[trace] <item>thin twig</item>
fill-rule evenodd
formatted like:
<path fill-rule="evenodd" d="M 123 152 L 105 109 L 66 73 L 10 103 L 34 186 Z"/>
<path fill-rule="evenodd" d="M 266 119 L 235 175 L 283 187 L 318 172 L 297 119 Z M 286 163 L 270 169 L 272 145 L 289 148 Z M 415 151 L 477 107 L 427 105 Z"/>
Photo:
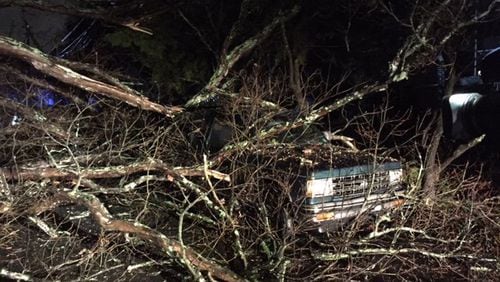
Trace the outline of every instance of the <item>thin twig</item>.
<path fill-rule="evenodd" d="M 365 248 L 367 249 L 353 250 L 349 251 L 340 253 L 313 253 L 313 257 L 320 260 L 327 261 L 336 261 L 344 259 L 353 258 L 357 256 L 372 255 L 390 255 L 392 256 L 401 254 L 414 253 L 422 255 L 439 259 L 455 258 L 460 259 L 468 259 L 486 262 L 498 262 L 497 258 L 483 258 L 472 255 L 467 254 L 439 253 L 416 248 L 403 248 L 399 249 L 389 248 L 373 248 L 375 249 Z"/>
<path fill-rule="evenodd" d="M 455 160 L 472 148 L 476 146 L 484 140 L 485 136 L 485 134 L 484 134 L 480 136 L 476 138 L 475 138 L 466 144 L 464 144 L 460 145 L 457 149 L 453 151 L 452 155 L 445 160 L 445 161 L 440 164 L 439 170 L 440 174 L 444 170 Z"/>

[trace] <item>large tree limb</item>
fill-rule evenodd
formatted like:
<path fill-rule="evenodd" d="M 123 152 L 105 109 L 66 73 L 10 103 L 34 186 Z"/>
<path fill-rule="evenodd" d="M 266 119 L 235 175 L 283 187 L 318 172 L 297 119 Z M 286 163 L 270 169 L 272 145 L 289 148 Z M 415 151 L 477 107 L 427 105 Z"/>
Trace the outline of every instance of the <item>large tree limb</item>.
<path fill-rule="evenodd" d="M 115 231 L 132 234 L 155 245 L 168 255 L 173 257 L 182 258 L 182 263 L 193 266 L 203 271 L 206 271 L 217 278 L 226 281 L 244 281 L 238 275 L 229 269 L 222 266 L 217 263 L 202 256 L 191 248 L 184 245 L 179 241 L 169 238 L 160 232 L 138 222 L 132 222 L 114 219 L 97 197 L 91 194 L 75 190 L 66 194 L 71 199 L 87 207 L 90 212 L 98 224 L 106 231 Z"/>
<path fill-rule="evenodd" d="M 52 1 L 30 0 L 0 0 L 0 7 L 8 7 L 12 6 L 25 7 L 45 11 L 56 13 L 83 17 L 101 20 L 110 23 L 123 26 L 131 29 L 151 35 L 153 33 L 148 29 L 140 26 L 140 21 L 147 16 L 151 16 L 151 14 L 157 14 L 165 11 L 165 9 L 148 12 L 137 19 L 132 19 L 124 14 L 130 11 L 134 11 L 140 3 L 128 3 L 121 5 L 109 7 L 95 5 L 91 7 L 85 3 L 78 5 L 78 1 L 66 1 L 63 3 L 49 3 Z"/>
<path fill-rule="evenodd" d="M 235 65 L 238 62 L 252 51 L 272 34 L 273 30 L 283 22 L 287 21 L 298 13 L 299 7 L 295 7 L 283 16 L 277 17 L 258 34 L 248 39 L 241 44 L 232 49 L 232 51 L 227 54 L 223 54 L 223 57 L 216 70 L 203 90 L 188 101 L 185 106 L 188 107 L 195 107 L 205 102 L 215 98 L 218 94 L 219 89 L 221 84 Z"/>
<path fill-rule="evenodd" d="M 168 176 L 174 177 L 178 175 L 187 176 L 198 176 L 202 177 L 207 174 L 212 177 L 221 180 L 230 181 L 229 175 L 213 170 L 206 170 L 202 167 L 169 167 L 160 161 L 154 160 L 149 160 L 126 165 L 113 166 L 97 168 L 87 168 L 76 171 L 72 169 L 37 166 L 32 168 L 20 167 L 16 169 L 0 168 L 0 175 L 4 175 L 7 180 L 37 180 L 47 178 L 51 179 L 58 178 L 56 179 L 64 178 L 71 179 L 79 177 L 89 179 L 114 178 L 145 171 L 156 171 L 163 172 Z"/>
<path fill-rule="evenodd" d="M 50 90 L 64 97 L 70 99 L 74 103 L 78 105 L 86 105 L 86 101 L 83 101 L 81 98 L 65 89 L 61 89 L 61 88 L 53 85 L 44 80 L 35 78 L 31 76 L 26 74 L 15 68 L 7 65 L 0 66 L 0 71 L 7 73 L 21 80 L 30 84 L 41 88 Z"/>
<path fill-rule="evenodd" d="M 69 3 L 62 4 L 50 3 L 49 1 L 33 0 L 0 0 L 0 7 L 10 7 L 14 6 L 25 7 L 42 10 L 54 12 L 64 14 L 69 14 L 79 16 L 83 16 L 100 18 L 104 18 L 106 14 L 107 9 L 103 7 L 96 7 L 88 8 L 80 7 L 73 5 L 66 5 Z M 108 14 L 109 16 L 109 9 Z"/>
<path fill-rule="evenodd" d="M 79 73 L 68 67 L 69 63 L 64 60 L 50 56 L 37 49 L 8 37 L 0 36 L 0 53 L 20 59 L 29 63 L 38 70 L 63 82 L 87 91 L 108 97 L 116 100 L 123 101 L 132 106 L 145 110 L 160 113 L 170 117 L 183 110 L 179 107 L 167 107 L 153 102 L 139 93 L 130 89 L 126 89 L 100 81 L 94 79 Z"/>

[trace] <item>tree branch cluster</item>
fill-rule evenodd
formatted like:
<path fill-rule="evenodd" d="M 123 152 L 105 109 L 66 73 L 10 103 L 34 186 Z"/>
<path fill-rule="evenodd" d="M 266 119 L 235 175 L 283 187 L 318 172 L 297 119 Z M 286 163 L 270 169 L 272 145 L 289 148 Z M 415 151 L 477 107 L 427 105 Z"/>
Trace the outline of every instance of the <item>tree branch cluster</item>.
<path fill-rule="evenodd" d="M 498 197 L 491 196 L 455 203 L 460 188 L 479 189 L 485 185 L 483 178 L 447 170 L 459 156 L 479 143 L 479 139 L 457 149 L 439 163 L 440 135 L 434 119 L 423 126 L 412 125 L 402 134 L 400 128 L 407 124 L 408 115 L 388 117 L 392 112 L 388 103 L 367 113 L 361 106 L 370 96 L 393 95 L 391 87 L 428 63 L 463 29 L 487 17 L 494 9 L 496 1 L 474 18 L 464 18 L 466 6 L 455 6 L 452 1 L 416 3 L 409 15 L 401 16 L 385 1 L 369 4 L 367 18 L 374 11 L 382 11 L 409 30 L 407 38 L 386 67 L 383 80 L 363 77 L 363 83 L 347 86 L 344 78 L 352 74 L 349 68 L 335 84 L 321 78 L 320 86 L 307 84 L 303 73 L 293 72 L 294 79 L 300 79 L 304 95 L 321 91 L 326 98 L 296 114 L 290 106 L 294 91 L 287 81 L 286 67 L 267 66 L 259 69 L 259 48 L 275 38 L 287 38 L 286 27 L 308 12 L 295 5 L 276 15 L 258 32 L 235 44 L 248 1 L 243 1 L 240 13 L 225 40 L 213 73 L 199 92 L 191 96 L 184 105 L 164 105 L 151 99 L 96 66 L 54 57 L 6 36 L 0 36 L 0 56 L 7 61 L 2 68 L 18 80 L 6 81 L 11 87 L 27 91 L 23 102 L 0 94 L 2 122 L 0 129 L 0 250 L 0 256 L 13 256 L 12 261 L 48 261 L 42 269 L 39 265 L 8 263 L 0 257 L 0 277 L 26 281 L 41 279 L 130 279 L 135 275 L 176 275 L 183 279 L 226 281 L 306 279 L 310 280 L 337 279 L 349 280 L 395 277 L 405 279 L 422 278 L 417 271 L 400 271 L 425 264 L 425 269 L 452 275 L 463 275 L 456 270 L 466 268 L 468 278 L 493 277 L 497 274 L 500 254 Z M 411 172 L 417 162 L 421 167 L 411 186 L 418 187 L 405 196 L 410 204 L 393 213 L 381 214 L 373 221 L 364 213 L 325 236 L 316 233 L 316 227 L 302 208 L 303 197 L 297 196 L 297 188 L 304 175 L 292 164 L 314 165 L 347 153 L 360 156 L 374 155 L 378 158 L 403 157 L 410 161 L 405 170 Z M 209 152 L 196 146 L 193 136 L 198 133 L 206 139 L 214 133 L 204 118 L 203 107 L 217 101 L 216 115 L 210 126 L 229 125 L 232 134 L 221 151 Z M 296 144 L 287 138 L 297 131 L 303 135 L 321 121 L 337 115 L 346 123 L 325 133 L 332 144 Z M 0 7 L 10 4 L 107 20 L 103 9 L 54 5 L 41 1 L 0 1 Z M 52 90 L 71 98 L 75 103 L 47 108 L 36 107 L 27 103 L 31 91 L 40 87 Z M 149 12 L 132 20 L 114 13 L 107 21 L 144 32 L 142 21 L 153 14 Z M 436 180 L 423 185 L 422 172 L 438 171 Z M 21 73 L 13 66 L 21 61 L 34 69 Z M 181 12 L 181 17 L 203 38 L 202 31 Z M 38 238 L 27 243 L 23 252 L 12 251 L 31 236 Z M 434 206 L 423 203 L 430 190 L 434 193 Z M 355 117 L 349 116 L 349 105 L 360 105 Z M 90 94 L 97 96 L 95 104 L 88 104 L 84 96 Z M 419 156 L 422 146 L 431 154 L 424 158 Z M 403 140 L 411 129 L 417 131 L 399 144 L 392 140 Z M 283 57 L 294 60 L 286 40 L 287 52 Z M 451 12 L 460 15 L 460 23 L 450 17 Z M 237 81 L 242 87 L 228 87 L 230 81 Z M 321 156 L 312 153 L 318 146 L 323 149 Z M 14 115 L 22 118 L 17 124 L 10 121 Z M 69 247 L 62 252 L 59 244 Z M 143 1 L 132 1 L 132 7 Z"/>

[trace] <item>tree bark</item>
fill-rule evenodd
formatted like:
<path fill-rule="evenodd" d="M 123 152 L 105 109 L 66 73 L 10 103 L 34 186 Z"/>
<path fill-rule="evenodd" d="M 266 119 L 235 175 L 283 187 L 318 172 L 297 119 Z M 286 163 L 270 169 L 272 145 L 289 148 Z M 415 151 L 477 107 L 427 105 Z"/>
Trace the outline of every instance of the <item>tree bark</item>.
<path fill-rule="evenodd" d="M 63 82 L 86 91 L 105 96 L 116 100 L 123 101 L 132 106 L 148 111 L 160 113 L 169 117 L 173 117 L 177 113 L 182 112 L 182 108 L 173 106 L 173 107 L 164 106 L 151 101 L 137 92 L 130 89 L 126 89 L 97 80 L 84 75 L 77 72 L 68 67 L 65 60 L 59 59 L 46 54 L 37 49 L 5 36 L 0 36 L 0 53 L 9 56 L 14 57 L 29 63 L 35 68 L 45 74 L 53 77 Z"/>

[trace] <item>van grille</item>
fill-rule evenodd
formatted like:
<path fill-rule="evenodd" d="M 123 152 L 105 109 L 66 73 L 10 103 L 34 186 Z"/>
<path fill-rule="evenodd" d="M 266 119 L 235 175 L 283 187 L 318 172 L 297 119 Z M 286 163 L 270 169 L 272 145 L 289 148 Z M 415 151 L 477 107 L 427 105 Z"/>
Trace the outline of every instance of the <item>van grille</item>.
<path fill-rule="evenodd" d="M 396 192 L 402 189 L 402 171 L 400 163 L 392 162 L 375 167 L 371 166 L 360 166 L 336 169 L 328 171 L 318 171 L 308 180 L 305 203 L 305 209 L 316 213 L 337 210 L 345 210 L 363 206 L 382 203 L 397 198 Z"/>
<path fill-rule="evenodd" d="M 344 199 L 349 199 L 366 195 L 368 193 L 382 193 L 386 191 L 390 184 L 389 179 L 389 171 L 384 171 L 382 172 L 378 172 L 372 175 L 360 175 L 341 177 L 332 179 L 332 183 L 334 188 L 333 192 L 333 196 L 340 196 Z"/>

